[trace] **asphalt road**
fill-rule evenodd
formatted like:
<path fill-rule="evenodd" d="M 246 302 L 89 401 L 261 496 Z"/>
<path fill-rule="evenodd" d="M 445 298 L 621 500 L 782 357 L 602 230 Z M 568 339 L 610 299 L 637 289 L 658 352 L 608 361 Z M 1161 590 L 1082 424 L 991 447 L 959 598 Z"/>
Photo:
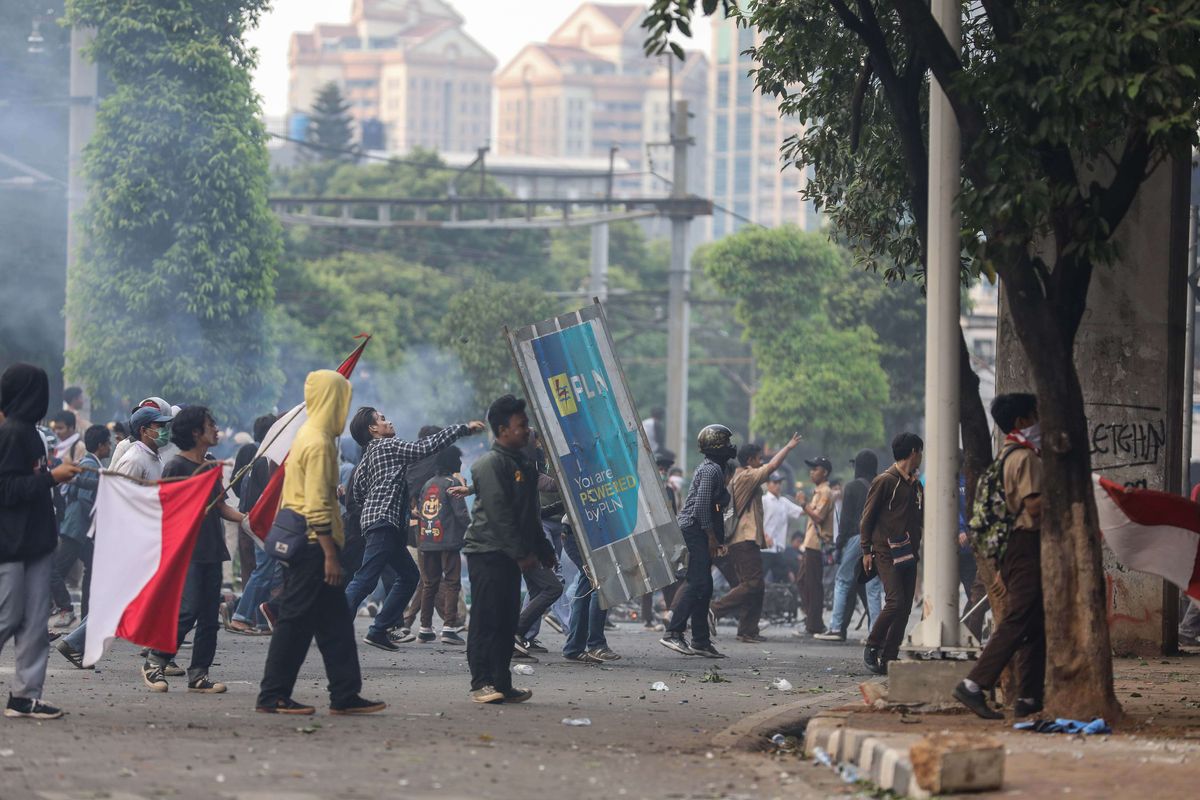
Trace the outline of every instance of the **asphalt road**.
<path fill-rule="evenodd" d="M 468 700 L 468 671 L 463 647 L 410 644 L 394 655 L 361 645 L 365 697 L 387 701 L 385 713 L 362 718 L 330 717 L 319 656 L 313 647 L 294 696 L 319 708 L 315 717 L 257 715 L 252 708 L 269 640 L 222 632 L 212 678 L 230 686 L 224 695 L 188 694 L 183 678 L 173 679 L 168 694 L 151 694 L 141 683 L 136 648 L 119 641 L 94 672 L 76 670 L 52 651 L 45 699 L 69 712 L 63 719 L 41 723 L 0 718 L 0 800 L 111 798 L 239 798 L 259 800 L 398 797 L 729 798 L 825 797 L 828 791 L 812 788 L 803 776 L 814 769 L 795 760 L 713 749 L 713 736 L 750 713 L 852 689 L 864 678 L 860 647 L 796 640 L 788 628 L 768 628 L 769 643 L 757 645 L 736 643 L 731 625 L 721 625 L 717 646 L 730 656 L 721 662 L 675 655 L 637 624 L 622 624 L 608 641 L 625 659 L 602 667 L 565 662 L 557 652 L 564 638 L 546 628 L 541 638 L 552 651 L 516 683 L 534 689 L 534 700 L 524 705 L 477 706 Z M 0 655 L 0 678 L 12 676 L 11 652 Z M 780 677 L 795 687 L 786 693 L 770 687 Z M 588 718 L 591 725 L 570 728 L 562 720 Z M 722 682 L 704 682 L 705 672 L 718 669 Z M 667 683 L 669 691 L 652 691 L 655 681 Z"/>

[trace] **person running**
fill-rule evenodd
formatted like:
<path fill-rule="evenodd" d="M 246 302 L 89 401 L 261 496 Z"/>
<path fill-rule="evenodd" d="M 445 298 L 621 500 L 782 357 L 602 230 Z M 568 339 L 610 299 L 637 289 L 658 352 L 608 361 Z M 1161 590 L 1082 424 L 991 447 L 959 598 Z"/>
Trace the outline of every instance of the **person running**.
<path fill-rule="evenodd" d="M 705 458 L 695 470 L 689 490 L 677 520 L 682 531 L 688 554 L 686 582 L 676 595 L 671 620 L 660 643 L 681 654 L 718 658 L 724 657 L 712 644 L 709 618 L 713 584 L 711 571 L 713 558 L 725 554 L 725 534 L 722 515 L 731 498 L 725 484 L 725 466 L 738 452 L 732 441 L 732 431 L 724 425 L 708 425 L 698 433 L 698 446 Z M 684 632 L 690 620 L 693 640 L 689 643 L 684 637 Z"/>
<path fill-rule="evenodd" d="M 344 540 L 337 496 L 338 474 L 337 438 L 345 426 L 352 391 L 348 380 L 332 369 L 309 372 L 303 390 L 308 418 L 301 426 L 290 449 L 276 524 L 280 524 L 280 518 L 306 526 L 307 544 L 285 565 L 282 590 L 278 599 L 279 608 L 256 703 L 257 713 L 312 715 L 316 708 L 298 702 L 292 697 L 296 680 L 314 637 L 322 656 L 328 683 L 331 713 L 341 715 L 367 714 L 385 710 L 386 704 L 361 698 L 362 681 L 356 646 L 353 620 L 341 585 L 343 577 L 338 551 Z"/>
<path fill-rule="evenodd" d="M 49 403 L 49 379 L 44 369 L 20 362 L 7 368 L 0 377 L 0 476 L 0 649 L 12 639 L 15 645 L 15 668 L 5 712 L 7 718 L 59 719 L 62 710 L 42 701 L 48 655 L 46 623 L 50 613 L 50 584 L 53 555 L 59 539 L 51 490 L 74 479 L 81 471 L 78 465 L 64 462 L 49 471 L 46 444 L 35 425 L 47 414 Z"/>
<path fill-rule="evenodd" d="M 423 643 L 433 642 L 438 638 L 432 626 L 435 607 L 442 619 L 441 643 L 459 645 L 465 644 L 455 626 L 461 587 L 461 551 L 471 518 L 464 499 L 448 494 L 449 488 L 461 485 L 462 452 L 457 446 L 451 446 L 435 455 L 435 475 L 426 482 L 418 496 L 417 510 L 420 522 L 418 533 L 418 550 L 421 558 L 422 594 L 418 640 Z"/>

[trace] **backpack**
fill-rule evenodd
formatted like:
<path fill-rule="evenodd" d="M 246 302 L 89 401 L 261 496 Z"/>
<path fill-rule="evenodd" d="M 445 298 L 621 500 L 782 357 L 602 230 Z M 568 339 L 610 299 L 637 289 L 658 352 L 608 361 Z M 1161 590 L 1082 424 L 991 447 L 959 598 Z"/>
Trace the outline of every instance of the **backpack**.
<path fill-rule="evenodd" d="M 972 549 L 977 556 L 999 562 L 1003 557 L 1019 511 L 1015 514 L 1009 510 L 1004 484 L 1004 465 L 1008 457 L 1019 448 L 1015 446 L 1005 449 L 1000 458 L 996 459 L 985 469 L 978 482 L 972 513 L 968 525 Z"/>

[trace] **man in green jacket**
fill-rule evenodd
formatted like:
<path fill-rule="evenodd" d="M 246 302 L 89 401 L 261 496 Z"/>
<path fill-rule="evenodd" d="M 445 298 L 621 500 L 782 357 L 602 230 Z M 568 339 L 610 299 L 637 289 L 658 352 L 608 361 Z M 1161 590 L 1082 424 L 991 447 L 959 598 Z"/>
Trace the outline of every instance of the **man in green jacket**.
<path fill-rule="evenodd" d="M 522 452 L 531 437 L 525 401 L 508 394 L 493 401 L 486 416 L 494 436 L 493 448 L 471 467 L 476 498 L 462 553 L 467 556 L 472 598 L 467 652 L 471 675 L 471 698 L 478 703 L 522 702 L 532 698 L 532 691 L 512 687 L 510 666 L 520 610 L 520 587 L 522 573 L 553 562 L 553 552 L 542 532 L 538 492 L 538 473 L 535 465 Z"/>

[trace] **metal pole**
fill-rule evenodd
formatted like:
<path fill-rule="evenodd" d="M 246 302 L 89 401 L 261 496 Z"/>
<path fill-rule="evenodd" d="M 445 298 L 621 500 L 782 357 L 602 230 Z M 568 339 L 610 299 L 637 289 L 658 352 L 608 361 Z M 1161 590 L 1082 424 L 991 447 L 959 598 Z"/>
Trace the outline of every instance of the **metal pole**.
<path fill-rule="evenodd" d="M 1196 282 L 1200 275 L 1200 256 L 1197 239 L 1200 226 L 1200 207 L 1190 206 L 1188 270 L 1185 311 L 1185 357 L 1183 403 L 1184 416 L 1182 430 L 1182 480 L 1181 485 L 1184 493 L 1189 494 L 1191 489 L 1190 468 L 1192 456 L 1195 356 L 1195 316 Z"/>
<path fill-rule="evenodd" d="M 924 652 L 959 647 L 957 550 L 959 409 L 958 331 L 960 316 L 960 213 L 955 205 L 960 183 L 960 134 L 954 113 L 940 86 L 931 87 L 929 153 L 929 256 L 926 275 L 927 295 L 925 417 L 927 440 L 924 460 L 927 474 L 923 570 L 925 604 L 924 619 L 911 638 L 911 647 Z M 961 51 L 960 4 L 955 0 L 934 0 L 933 12 L 955 53 Z"/>
<path fill-rule="evenodd" d="M 77 227 L 78 218 L 86 203 L 87 189 L 83 174 L 83 152 L 94 131 L 96 122 L 96 97 L 98 93 L 98 70 L 96 64 L 84 55 L 84 50 L 93 40 L 95 33 L 93 29 L 73 28 L 70 35 L 69 93 L 71 102 L 69 112 L 67 215 L 67 238 L 66 285 L 68 301 L 73 288 L 73 276 L 82 239 Z M 65 315 L 65 352 L 70 353 L 76 344 L 72 313 Z"/>
<path fill-rule="evenodd" d="M 687 244 L 690 216 L 676 212 L 671 215 L 671 252 L 668 291 L 668 329 L 666 446 L 675 452 L 681 465 L 686 465 L 689 449 L 686 445 L 688 424 L 687 419 L 690 312 L 688 295 L 690 288 L 690 262 Z M 686 99 L 675 103 L 671 131 L 671 140 L 673 148 L 673 175 L 672 198 L 681 199 L 687 196 L 688 105 Z"/>
<path fill-rule="evenodd" d="M 589 289 L 590 294 L 603 304 L 607 299 L 607 280 L 609 261 L 609 223 L 598 223 L 591 226 L 590 262 L 591 266 Z"/>

